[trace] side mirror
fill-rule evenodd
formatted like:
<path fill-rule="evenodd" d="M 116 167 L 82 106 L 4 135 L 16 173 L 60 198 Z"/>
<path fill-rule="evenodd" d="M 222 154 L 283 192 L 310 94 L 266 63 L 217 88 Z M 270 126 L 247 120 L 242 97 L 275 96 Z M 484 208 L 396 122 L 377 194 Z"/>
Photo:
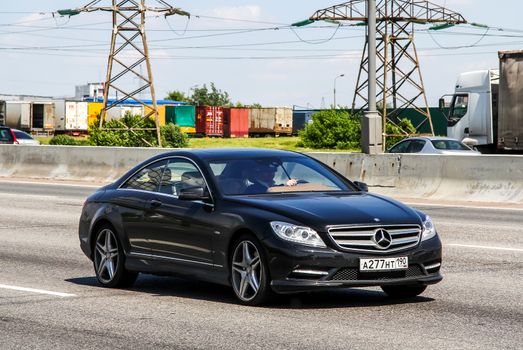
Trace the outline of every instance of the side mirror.
<path fill-rule="evenodd" d="M 354 181 L 354 183 L 360 190 L 364 192 L 368 192 L 368 185 L 366 183 L 357 181 Z"/>
<path fill-rule="evenodd" d="M 191 201 L 194 200 L 206 200 L 210 199 L 210 197 L 207 190 L 203 187 L 190 187 L 188 188 L 182 189 L 180 190 L 178 195 L 178 199 L 183 200 Z"/>

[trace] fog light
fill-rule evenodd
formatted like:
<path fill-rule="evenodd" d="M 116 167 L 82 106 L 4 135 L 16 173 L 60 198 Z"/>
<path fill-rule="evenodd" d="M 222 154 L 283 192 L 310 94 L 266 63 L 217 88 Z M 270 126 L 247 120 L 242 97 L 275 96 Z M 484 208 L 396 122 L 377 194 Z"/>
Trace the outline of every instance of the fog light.
<path fill-rule="evenodd" d="M 432 270 L 439 269 L 441 265 L 441 263 L 434 263 L 436 264 L 426 265 L 425 264 L 425 268 L 427 271 Z"/>

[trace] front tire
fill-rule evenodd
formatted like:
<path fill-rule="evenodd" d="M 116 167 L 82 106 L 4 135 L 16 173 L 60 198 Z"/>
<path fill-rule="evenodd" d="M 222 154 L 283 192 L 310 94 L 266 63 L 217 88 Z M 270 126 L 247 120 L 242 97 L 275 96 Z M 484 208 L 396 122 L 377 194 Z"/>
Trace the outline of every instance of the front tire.
<path fill-rule="evenodd" d="M 382 289 L 389 297 L 397 299 L 408 298 L 412 298 L 417 296 L 421 294 L 426 290 L 427 286 L 423 285 L 393 285 L 389 286 L 381 286 Z"/>
<path fill-rule="evenodd" d="M 260 305 L 269 300 L 273 293 L 270 287 L 270 280 L 266 260 L 261 246 L 257 239 L 250 235 L 244 235 L 237 240 L 232 249 L 232 253 L 230 262 L 231 282 L 235 295 L 242 304 L 254 306 Z"/>
<path fill-rule="evenodd" d="M 118 239 L 114 229 L 108 225 L 104 225 L 97 232 L 95 241 L 93 263 L 97 279 L 102 286 L 111 288 L 120 287 L 129 287 L 133 285 L 139 273 L 129 271 L 125 269 L 124 262 L 125 258 L 122 246 Z"/>

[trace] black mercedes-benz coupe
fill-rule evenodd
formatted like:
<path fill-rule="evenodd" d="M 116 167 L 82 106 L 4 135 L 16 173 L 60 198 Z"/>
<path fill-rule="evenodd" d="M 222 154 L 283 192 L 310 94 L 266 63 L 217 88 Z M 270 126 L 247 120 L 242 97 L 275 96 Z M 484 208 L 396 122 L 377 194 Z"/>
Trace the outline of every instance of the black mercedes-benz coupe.
<path fill-rule="evenodd" d="M 389 198 L 369 193 L 364 183 L 352 182 L 322 163 L 306 155 L 285 151 L 253 149 L 204 149 L 175 151 L 156 156 L 138 165 L 112 184 L 101 188 L 86 200 L 80 220 L 79 234 L 82 251 L 92 260 L 98 281 L 105 287 L 123 287 L 132 285 L 139 273 L 184 276 L 231 286 L 240 302 L 249 305 L 261 304 L 274 293 L 291 293 L 345 287 L 380 286 L 390 297 L 413 297 L 422 293 L 427 286 L 441 281 L 441 243 L 431 220 L 427 215 Z"/>

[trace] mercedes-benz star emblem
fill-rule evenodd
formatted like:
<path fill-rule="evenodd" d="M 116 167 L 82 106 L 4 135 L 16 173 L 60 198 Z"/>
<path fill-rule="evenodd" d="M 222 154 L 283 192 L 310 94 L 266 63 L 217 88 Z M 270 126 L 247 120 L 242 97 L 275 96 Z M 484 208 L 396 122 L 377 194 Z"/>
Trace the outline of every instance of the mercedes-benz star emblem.
<path fill-rule="evenodd" d="M 378 249 L 386 249 L 390 247 L 392 242 L 392 238 L 389 232 L 384 229 L 379 228 L 375 231 L 374 235 L 373 240 L 375 244 Z"/>

